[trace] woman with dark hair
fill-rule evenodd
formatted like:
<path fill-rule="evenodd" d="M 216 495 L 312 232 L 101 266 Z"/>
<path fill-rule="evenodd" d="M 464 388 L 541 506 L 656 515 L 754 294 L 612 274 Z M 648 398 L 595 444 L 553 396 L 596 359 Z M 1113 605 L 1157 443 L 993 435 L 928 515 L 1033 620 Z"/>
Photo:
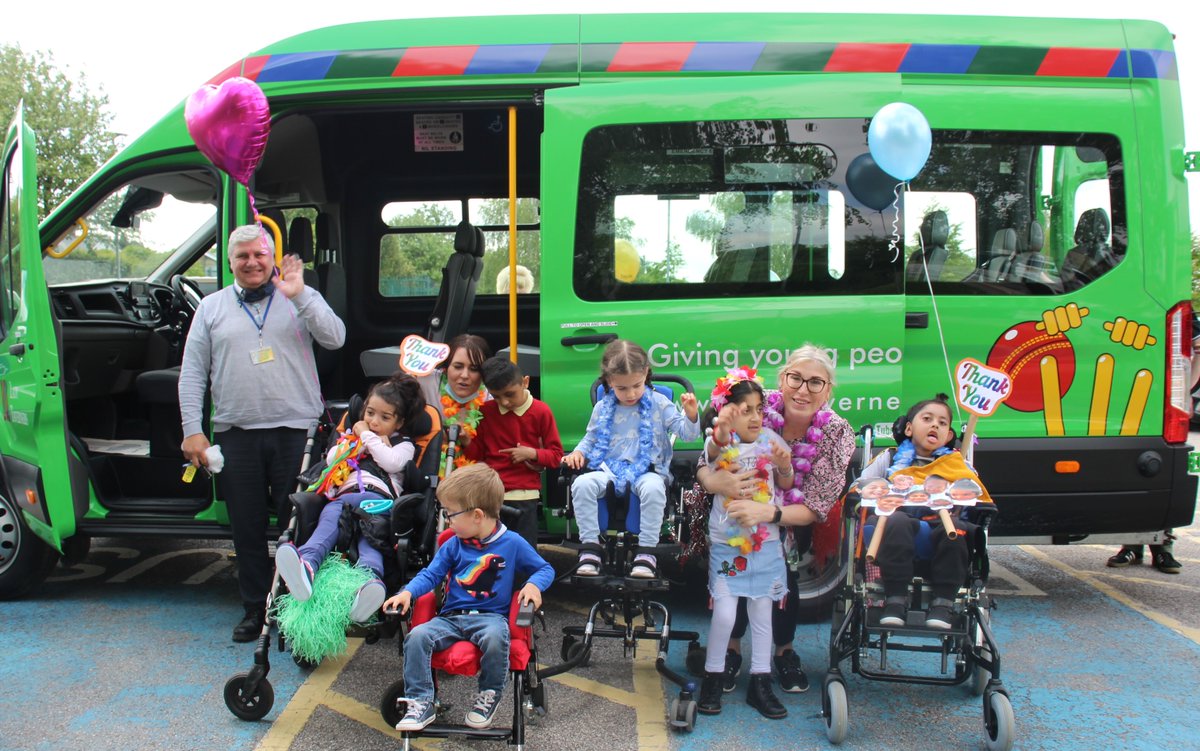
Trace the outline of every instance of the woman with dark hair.
<path fill-rule="evenodd" d="M 441 415 L 443 429 L 448 432 L 452 426 L 458 426 L 458 436 L 469 439 L 474 436 L 481 416 L 480 406 L 490 398 L 482 382 L 481 366 L 492 354 L 490 347 L 482 337 L 470 334 L 461 334 L 449 340 L 449 354 L 431 374 L 419 378 L 421 389 L 427 403 L 435 406 Z M 450 446 L 443 443 L 443 456 Z"/>

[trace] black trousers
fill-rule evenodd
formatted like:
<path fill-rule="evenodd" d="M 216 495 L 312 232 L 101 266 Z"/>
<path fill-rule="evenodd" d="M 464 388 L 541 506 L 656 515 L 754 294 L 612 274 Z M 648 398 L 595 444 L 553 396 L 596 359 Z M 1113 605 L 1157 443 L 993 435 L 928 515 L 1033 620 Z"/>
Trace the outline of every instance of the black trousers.
<path fill-rule="evenodd" d="M 898 596 L 906 594 L 915 570 L 915 537 L 921 521 L 901 511 L 897 511 L 889 517 L 884 529 L 876 560 L 881 572 L 886 596 Z M 957 519 L 955 525 L 961 532 L 955 540 L 948 539 L 939 522 L 931 522 L 933 555 L 930 564 L 929 579 L 934 597 L 953 599 L 965 581 L 969 562 L 968 540 L 974 532 L 975 525 Z"/>
<path fill-rule="evenodd" d="M 524 538 L 535 550 L 537 549 L 539 525 L 537 513 L 540 501 L 539 497 L 526 500 L 506 500 L 503 505 L 519 512 L 519 517 L 510 527 Z"/>
<path fill-rule="evenodd" d="M 273 576 L 272 563 L 268 552 L 269 516 L 271 511 L 285 508 L 288 495 L 294 492 L 306 439 L 306 430 L 279 428 L 248 430 L 232 428 L 214 434 L 214 443 L 221 446 L 225 462 L 224 470 L 217 475 L 218 490 L 226 503 L 232 528 L 234 548 L 237 556 L 239 589 L 246 612 L 264 608 Z M 286 523 L 286 519 L 279 519 L 280 524 Z"/>

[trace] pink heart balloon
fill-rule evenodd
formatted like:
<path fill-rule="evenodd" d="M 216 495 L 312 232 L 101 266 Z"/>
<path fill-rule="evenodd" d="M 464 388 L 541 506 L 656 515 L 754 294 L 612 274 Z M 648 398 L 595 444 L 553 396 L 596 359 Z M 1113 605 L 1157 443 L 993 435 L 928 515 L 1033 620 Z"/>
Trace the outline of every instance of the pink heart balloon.
<path fill-rule="evenodd" d="M 204 85 L 190 96 L 186 102 L 184 116 L 188 131 L 199 149 L 211 162 L 237 182 L 247 186 L 264 153 L 270 126 L 270 113 L 266 96 L 255 82 L 243 77 L 234 77 L 223 82 L 220 86 Z"/>

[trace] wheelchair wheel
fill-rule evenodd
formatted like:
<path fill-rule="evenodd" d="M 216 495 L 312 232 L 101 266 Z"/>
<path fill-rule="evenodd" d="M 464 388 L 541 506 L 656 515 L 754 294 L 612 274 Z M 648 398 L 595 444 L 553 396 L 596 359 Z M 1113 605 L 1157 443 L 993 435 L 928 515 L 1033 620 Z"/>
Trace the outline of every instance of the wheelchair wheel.
<path fill-rule="evenodd" d="M 585 649 L 584 644 L 571 635 L 564 635 L 561 650 L 561 656 L 564 662 L 572 661 L 581 652 Z M 582 660 L 578 663 L 577 667 L 587 667 L 590 663 L 590 649 L 588 649 Z"/>
<path fill-rule="evenodd" d="M 402 719 L 407 707 L 405 700 L 405 686 L 402 679 L 391 684 L 386 690 L 381 698 L 380 707 L 381 715 L 385 723 L 390 727 L 394 727 Z"/>
<path fill-rule="evenodd" d="M 985 728 L 986 734 L 985 745 L 988 751 L 1010 751 L 1014 742 L 1015 719 L 1009 698 L 1005 694 L 998 692 L 993 692 L 985 696 L 984 701 L 990 705 L 990 712 L 985 712 Z"/>
<path fill-rule="evenodd" d="M 537 719 L 548 715 L 548 707 L 545 683 L 539 683 L 537 687 L 530 690 L 529 706 L 530 710 L 530 720 Z"/>
<path fill-rule="evenodd" d="M 830 680 L 825 688 L 828 711 L 825 718 L 827 727 L 826 732 L 829 742 L 836 745 L 843 742 L 848 732 L 848 701 L 844 683 L 839 680 Z"/>
<path fill-rule="evenodd" d="M 244 686 L 250 674 L 242 673 L 236 675 L 227 681 L 224 688 L 224 698 L 228 709 L 238 718 L 245 721 L 256 721 L 262 719 L 271 710 L 274 700 L 273 689 L 269 681 L 265 677 L 260 679 L 253 693 L 245 693 Z"/>
<path fill-rule="evenodd" d="M 682 701 L 677 697 L 672 700 L 669 710 L 669 725 L 673 731 L 691 732 L 694 730 L 697 711 L 697 702 L 693 700 Z"/>

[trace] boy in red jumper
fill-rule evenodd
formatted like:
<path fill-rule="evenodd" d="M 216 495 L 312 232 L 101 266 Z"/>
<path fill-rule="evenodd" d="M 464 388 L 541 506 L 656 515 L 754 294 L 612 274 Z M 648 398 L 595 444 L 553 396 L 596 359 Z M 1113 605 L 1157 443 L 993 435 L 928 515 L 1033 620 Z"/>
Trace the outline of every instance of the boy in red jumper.
<path fill-rule="evenodd" d="M 516 364 L 503 357 L 491 357 L 481 365 L 483 383 L 493 398 L 481 406 L 482 417 L 477 428 L 477 434 L 466 447 L 464 454 L 471 461 L 483 461 L 500 475 L 505 489 L 504 504 L 519 511 L 520 516 L 513 528 L 536 549 L 538 530 L 538 505 L 541 493 L 541 473 L 543 469 L 559 467 L 564 452 L 552 412 L 544 402 L 533 398 L 528 389 L 529 378 L 523 374 Z"/>

